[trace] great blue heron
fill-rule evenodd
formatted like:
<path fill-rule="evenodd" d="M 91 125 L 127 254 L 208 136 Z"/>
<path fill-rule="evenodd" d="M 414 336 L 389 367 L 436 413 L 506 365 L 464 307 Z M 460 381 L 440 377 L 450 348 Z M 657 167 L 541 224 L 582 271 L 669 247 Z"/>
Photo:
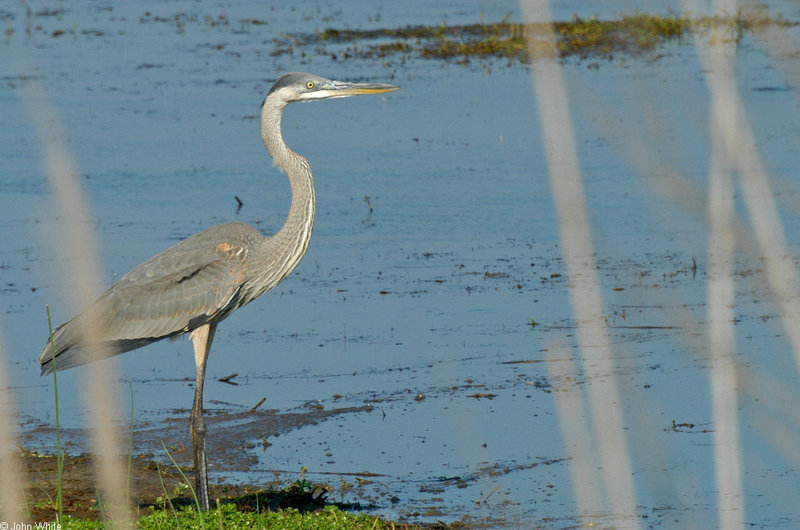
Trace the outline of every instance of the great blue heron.
<path fill-rule="evenodd" d="M 190 424 L 194 455 L 196 493 L 202 509 L 207 510 L 209 505 L 204 423 L 202 404 L 205 368 L 217 324 L 238 308 L 252 301 L 277 285 L 294 270 L 306 252 L 311 236 L 315 213 L 315 193 L 313 177 L 307 160 L 290 149 L 283 140 L 281 129 L 282 111 L 291 102 L 388 92 L 400 88 L 389 84 L 352 83 L 335 81 L 304 73 L 293 72 L 282 75 L 269 91 L 261 106 L 262 135 L 263 141 L 275 164 L 288 175 L 292 196 L 288 217 L 283 227 L 274 235 L 266 238 L 252 226 L 239 223 L 221 224 L 194 235 L 146 261 L 125 275 L 100 296 L 88 310 L 57 328 L 39 356 L 43 376 L 52 372 L 54 355 L 57 369 L 61 370 L 91 362 L 96 357 L 87 346 L 84 329 L 91 327 L 93 339 L 98 341 L 105 356 L 113 356 L 165 338 L 190 333 L 196 360 L 196 384 Z"/>

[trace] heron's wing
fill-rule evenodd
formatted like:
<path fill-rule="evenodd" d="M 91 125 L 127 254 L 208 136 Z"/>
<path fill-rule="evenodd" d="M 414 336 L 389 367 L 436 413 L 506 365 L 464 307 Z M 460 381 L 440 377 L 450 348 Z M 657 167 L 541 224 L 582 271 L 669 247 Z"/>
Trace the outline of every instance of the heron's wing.
<path fill-rule="evenodd" d="M 247 277 L 247 257 L 249 249 L 260 235 L 254 228 L 239 224 L 225 224 L 195 235 L 143 263 L 124 276 L 101 296 L 90 309 L 57 329 L 53 337 L 53 344 L 48 343 L 40 354 L 39 361 L 45 371 L 47 363 L 51 362 L 54 347 L 59 370 L 91 361 L 87 352 L 81 351 L 79 341 L 83 326 L 92 326 L 94 338 L 99 339 L 107 350 L 106 355 L 115 355 L 167 337 L 190 331 L 212 320 L 220 320 L 239 305 L 239 295 Z"/>

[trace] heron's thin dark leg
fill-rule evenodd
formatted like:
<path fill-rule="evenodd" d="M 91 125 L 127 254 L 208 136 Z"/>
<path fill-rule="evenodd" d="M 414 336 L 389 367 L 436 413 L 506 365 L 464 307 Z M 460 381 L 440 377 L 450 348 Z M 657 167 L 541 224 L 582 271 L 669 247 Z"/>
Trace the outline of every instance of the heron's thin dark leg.
<path fill-rule="evenodd" d="M 203 389 L 206 364 L 217 324 L 207 324 L 191 332 L 191 336 L 194 348 L 196 365 L 196 383 L 194 399 L 191 416 L 190 427 L 193 446 L 195 474 L 195 488 L 198 501 L 202 510 L 208 510 L 209 506 L 207 468 L 205 445 L 206 428 L 203 413 Z"/>

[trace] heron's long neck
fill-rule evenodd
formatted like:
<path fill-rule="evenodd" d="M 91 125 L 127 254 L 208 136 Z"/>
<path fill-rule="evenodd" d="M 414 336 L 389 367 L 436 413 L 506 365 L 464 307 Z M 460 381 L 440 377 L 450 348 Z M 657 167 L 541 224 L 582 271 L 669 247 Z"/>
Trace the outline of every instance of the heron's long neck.
<path fill-rule="evenodd" d="M 315 189 L 311 169 L 306 159 L 289 148 L 282 139 L 281 128 L 281 115 L 285 104 L 275 104 L 268 99 L 264 104 L 262 111 L 262 139 L 275 164 L 287 174 L 290 182 L 292 196 L 290 210 L 285 224 L 272 239 L 278 251 L 284 255 L 282 266 L 286 268 L 284 274 L 289 274 L 297 265 L 306 252 L 311 237 L 315 214 Z"/>

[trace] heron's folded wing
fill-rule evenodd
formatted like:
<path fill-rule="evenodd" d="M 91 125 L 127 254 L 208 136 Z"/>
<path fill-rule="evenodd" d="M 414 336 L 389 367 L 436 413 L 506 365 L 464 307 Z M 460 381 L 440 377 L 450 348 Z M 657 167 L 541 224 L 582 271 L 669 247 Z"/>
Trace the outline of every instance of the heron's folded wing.
<path fill-rule="evenodd" d="M 110 341 L 162 337 L 191 330 L 223 312 L 235 309 L 238 293 L 245 279 L 247 250 L 260 235 L 252 226 L 236 223 L 226 223 L 194 235 L 136 267 L 107 290 L 95 303 L 106 320 L 106 335 Z"/>
<path fill-rule="evenodd" d="M 246 253 L 237 251 L 246 247 L 225 241 L 216 243 L 207 236 L 204 241 L 190 238 L 138 266 L 112 286 L 85 312 L 58 328 L 54 333 L 52 347 L 49 341 L 41 353 L 38 361 L 43 365 L 51 360 L 54 346 L 60 367 L 66 368 L 90 362 L 85 352 L 78 355 L 83 326 L 91 326 L 92 331 L 89 336 L 101 342 L 108 349 L 107 356 L 122 353 L 160 339 L 189 331 L 212 319 L 221 319 L 238 306 L 238 296 L 245 277 L 244 270 Z M 61 356 L 72 350 L 70 355 Z"/>
<path fill-rule="evenodd" d="M 227 258 L 219 257 L 215 260 L 200 264 L 187 265 L 171 273 L 120 282 L 111 287 L 96 303 L 97 311 L 103 320 L 103 341 L 130 340 L 144 338 L 160 338 L 191 330 L 203 324 L 223 311 L 230 310 L 230 305 L 236 302 L 236 296 L 241 286 L 235 265 Z"/>

